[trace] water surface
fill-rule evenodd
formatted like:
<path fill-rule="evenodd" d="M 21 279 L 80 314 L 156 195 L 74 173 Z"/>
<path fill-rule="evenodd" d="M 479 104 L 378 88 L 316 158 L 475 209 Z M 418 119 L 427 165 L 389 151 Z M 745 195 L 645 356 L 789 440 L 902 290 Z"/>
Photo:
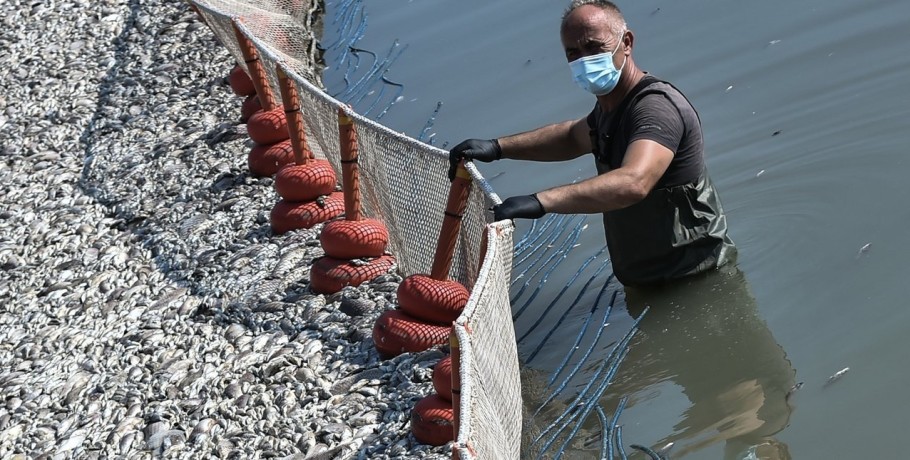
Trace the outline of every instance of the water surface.
<path fill-rule="evenodd" d="M 907 190 L 910 105 L 910 3 L 894 0 L 821 0 L 736 3 L 717 0 L 693 0 L 688 2 L 644 1 L 619 3 L 636 38 L 634 54 L 638 66 L 681 87 L 697 108 L 703 121 L 709 169 L 727 210 L 730 233 L 739 250 L 737 271 L 718 281 L 642 301 L 665 308 L 649 312 L 627 358 L 601 404 L 609 414 L 622 394 L 631 397 L 620 419 L 625 443 L 652 445 L 675 439 L 674 458 L 743 458 L 747 445 L 722 439 L 742 428 L 786 446 L 793 458 L 901 458 L 906 419 L 910 315 L 906 263 L 909 258 Z M 467 137 L 496 137 L 587 114 L 594 99 L 572 85 L 558 39 L 559 20 L 565 1 L 391 1 L 365 4 L 367 28 L 358 46 L 384 55 L 396 39 L 405 48 L 385 76 L 404 85 L 400 100 L 383 115 L 382 123 L 440 146 L 450 146 Z M 544 165 L 507 160 L 479 166 L 501 196 L 524 194 L 593 175 L 592 159 L 588 156 L 571 162 Z M 516 322 L 517 334 L 524 335 L 581 266 L 604 245 L 600 218 L 593 216 L 571 250 Z M 610 271 L 602 271 L 529 367 L 545 380 L 566 355 Z M 632 323 L 621 292 L 604 339 L 596 352 L 603 356 Z M 583 283 L 605 259 L 598 257 L 554 306 L 554 316 L 568 308 Z M 519 345 L 525 360 L 547 333 L 538 326 Z M 331 92 L 343 88 L 340 70 L 330 67 L 324 79 Z M 782 407 L 782 387 L 804 381 L 803 388 Z M 847 366 L 851 370 L 836 383 L 825 387 L 826 378 Z M 576 392 L 593 365 L 583 369 L 571 385 Z M 574 446 L 581 457 L 598 452 Z M 327 42 L 338 29 L 327 23 Z M 439 102 L 438 116 L 427 125 Z M 342 4 L 329 4 L 328 15 Z"/>

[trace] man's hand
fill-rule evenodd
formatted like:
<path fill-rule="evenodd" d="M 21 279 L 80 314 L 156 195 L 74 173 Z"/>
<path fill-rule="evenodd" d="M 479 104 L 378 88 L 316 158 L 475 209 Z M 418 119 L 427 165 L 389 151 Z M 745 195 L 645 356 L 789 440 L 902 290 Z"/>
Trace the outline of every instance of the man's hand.
<path fill-rule="evenodd" d="M 536 219 L 544 216 L 546 212 L 535 194 L 530 195 L 524 195 L 507 198 L 502 204 L 498 205 L 493 208 L 495 221 L 518 218 Z"/>
<path fill-rule="evenodd" d="M 449 159 L 450 163 L 449 176 L 449 180 L 454 180 L 458 165 L 461 160 L 476 160 L 484 162 L 489 162 L 501 159 L 502 155 L 501 147 L 496 139 L 489 140 L 469 139 L 460 143 L 450 150 Z"/>

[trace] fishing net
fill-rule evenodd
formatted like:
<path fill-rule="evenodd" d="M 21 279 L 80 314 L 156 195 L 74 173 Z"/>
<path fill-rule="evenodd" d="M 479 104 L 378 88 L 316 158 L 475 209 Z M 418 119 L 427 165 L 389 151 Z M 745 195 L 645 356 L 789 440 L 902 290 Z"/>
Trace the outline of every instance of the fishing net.
<path fill-rule="evenodd" d="M 319 81 L 309 63 L 313 61 L 313 26 L 304 2 L 296 0 L 264 0 L 249 3 L 217 0 L 193 0 L 193 4 L 217 38 L 242 66 L 246 66 L 235 28 L 254 44 L 276 99 L 280 97 L 276 66 L 281 66 L 298 90 L 308 143 L 317 158 L 327 158 L 340 177 L 341 169 L 337 111 L 342 108 L 355 121 L 359 142 L 360 189 L 363 215 L 384 221 L 390 232 L 389 250 L 395 254 L 402 275 L 430 273 L 450 185 L 446 173 L 449 166 L 446 152 L 396 132 L 352 111 L 343 103 L 327 94 L 313 83 Z M 461 458 L 519 458 L 521 430 L 521 389 L 515 338 L 508 295 L 512 260 L 512 226 L 508 224 L 489 224 L 488 208 L 500 201 L 486 181 L 472 165 L 467 166 L 473 182 L 457 242 L 450 277 L 471 289 L 471 297 L 455 328 L 462 347 L 459 364 L 462 392 L 459 410 L 461 423 L 454 448 Z M 483 232 L 488 232 L 487 250 L 480 264 Z M 348 28 L 356 34 L 357 24 L 353 21 Z M 352 88 L 366 85 L 354 81 Z"/>

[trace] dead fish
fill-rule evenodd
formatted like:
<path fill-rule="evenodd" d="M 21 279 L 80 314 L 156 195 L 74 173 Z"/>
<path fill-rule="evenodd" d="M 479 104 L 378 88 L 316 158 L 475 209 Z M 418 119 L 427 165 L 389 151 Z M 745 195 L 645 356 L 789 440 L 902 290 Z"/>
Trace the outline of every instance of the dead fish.
<path fill-rule="evenodd" d="M 668 442 L 668 443 L 659 449 L 658 449 L 654 452 L 658 454 L 658 456 L 659 456 L 664 459 L 669 459 L 669 454 L 674 445 L 674 442 Z"/>
<path fill-rule="evenodd" d="M 789 401 L 792 395 L 800 389 L 801 389 L 804 383 L 805 382 L 798 382 L 789 389 L 785 396 L 785 400 Z"/>
<path fill-rule="evenodd" d="M 669 458 L 662 456 L 653 450 L 648 447 L 636 444 L 633 444 L 629 446 L 634 449 L 638 450 L 646 454 L 652 460 L 669 460 Z"/>
<path fill-rule="evenodd" d="M 826 381 L 823 387 L 826 387 L 832 384 L 842 378 L 850 369 L 849 367 L 845 367 L 845 368 L 837 372 L 829 377 Z"/>
<path fill-rule="evenodd" d="M 856 257 L 858 259 L 867 253 L 868 253 L 871 247 L 871 243 L 866 243 L 868 244 L 863 245 L 859 250 Z"/>

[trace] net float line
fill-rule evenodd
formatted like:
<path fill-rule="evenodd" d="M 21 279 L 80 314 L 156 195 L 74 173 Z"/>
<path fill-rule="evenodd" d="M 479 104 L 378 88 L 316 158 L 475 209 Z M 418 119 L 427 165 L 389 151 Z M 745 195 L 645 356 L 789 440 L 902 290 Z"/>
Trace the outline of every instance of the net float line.
<path fill-rule="evenodd" d="M 359 169 L 357 163 L 359 155 L 359 147 L 353 119 L 349 117 L 343 108 L 338 108 L 338 120 L 341 151 L 342 175 L 345 195 L 346 215 L 346 220 L 357 221 L 361 220 L 360 202 L 361 198 L 360 192 Z"/>
<path fill-rule="evenodd" d="M 450 270 L 461 225 L 461 219 L 466 207 L 471 185 L 471 179 L 462 161 L 459 165 L 450 189 L 430 275 L 420 274 L 410 275 L 400 284 L 397 292 L 399 308 L 412 316 L 434 323 L 448 324 L 457 319 L 470 297 L 468 289 L 459 282 L 447 278 Z"/>
<path fill-rule="evenodd" d="M 359 147 L 355 124 L 343 107 L 338 110 L 339 139 L 342 169 L 342 181 L 345 204 L 345 219 L 331 222 L 324 227 L 320 235 L 322 246 L 328 256 L 343 259 L 353 259 L 380 256 L 385 253 L 389 240 L 389 234 L 386 227 L 381 221 L 374 219 L 367 219 L 362 216 L 361 209 L 360 183 L 358 162 L 359 156 Z"/>
<path fill-rule="evenodd" d="M 337 179 L 335 172 L 328 161 L 323 159 L 315 159 L 307 140 L 306 131 L 297 90 L 279 63 L 276 67 L 280 88 L 290 144 L 293 152 L 293 161 L 289 161 L 280 167 L 275 177 L 274 188 L 281 198 L 288 201 L 297 202 L 311 201 L 321 196 L 333 193 L 336 189 Z"/>
<path fill-rule="evenodd" d="M 297 90 L 279 63 L 276 67 L 276 72 L 288 127 L 290 140 L 294 149 L 295 161 L 297 165 L 303 165 L 308 162 L 306 161 L 315 157 L 307 142 L 306 133 Z"/>
<path fill-rule="evenodd" d="M 455 178 L 452 182 L 449 194 L 432 267 L 430 275 L 432 279 L 443 280 L 447 278 L 453 261 L 457 237 L 461 227 L 461 220 L 466 208 L 472 182 L 462 160 L 458 166 Z"/>
<path fill-rule="evenodd" d="M 346 286 L 357 286 L 389 271 L 396 260 L 388 255 L 384 255 L 389 241 L 389 232 L 382 223 L 375 219 L 363 219 L 360 213 L 360 194 L 357 164 L 358 148 L 354 121 L 339 107 L 338 114 L 338 127 L 343 179 L 345 219 L 328 222 L 319 234 L 319 239 L 326 256 L 316 261 L 310 271 L 310 289 L 317 293 L 332 294 L 341 290 Z M 377 263 L 382 270 L 373 267 Z"/>
<path fill-rule="evenodd" d="M 232 21 L 233 29 L 250 76 L 254 88 L 256 93 L 259 97 L 263 110 L 268 111 L 275 109 L 278 105 L 273 93 L 266 74 L 261 62 L 258 52 L 253 44 L 237 26 L 237 18 Z"/>
<path fill-rule="evenodd" d="M 256 144 L 267 145 L 282 141 L 289 138 L 287 123 L 285 115 L 272 91 L 267 75 L 261 61 L 258 51 L 246 35 L 239 29 L 237 19 L 233 19 L 232 25 L 242 54 L 261 105 L 263 109 L 252 114 L 247 121 L 247 130 L 250 137 Z"/>
<path fill-rule="evenodd" d="M 434 366 L 432 374 L 432 381 L 435 392 L 438 397 L 451 403 L 452 411 L 452 440 L 457 437 L 460 424 L 461 382 L 461 356 L 459 339 L 453 328 L 449 336 L 449 350 L 450 354 L 442 359 Z M 479 265 L 478 270 L 481 269 L 486 256 L 490 228 L 485 227 L 481 235 Z M 427 427 L 415 427 L 412 423 L 412 432 L 421 442 L 422 431 Z M 430 441 L 436 442 L 442 439 L 441 427 L 434 432 L 437 436 Z M 453 459 L 458 458 L 457 449 L 453 447 Z M 418 411 L 416 406 L 414 412 Z M 429 441 L 425 442 L 434 445 Z"/>

